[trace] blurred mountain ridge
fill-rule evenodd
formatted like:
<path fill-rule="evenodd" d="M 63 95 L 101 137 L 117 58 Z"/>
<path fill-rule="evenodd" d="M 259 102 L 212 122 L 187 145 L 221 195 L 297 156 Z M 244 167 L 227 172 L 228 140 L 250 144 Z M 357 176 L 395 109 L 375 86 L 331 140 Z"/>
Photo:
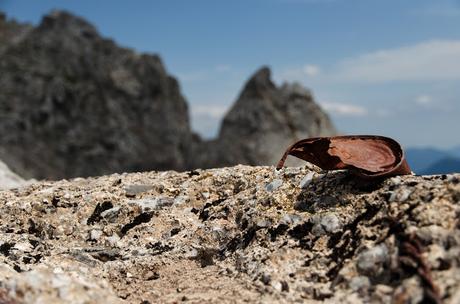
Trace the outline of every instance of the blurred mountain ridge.
<path fill-rule="evenodd" d="M 124 172 L 156 170 L 185 170 L 242 164 L 257 165 L 273 165 L 286 146 L 303 137 L 333 135 L 337 133 L 328 116 L 315 102 L 310 92 L 297 84 L 285 84 L 279 87 L 272 82 L 270 68 L 262 67 L 246 83 L 238 99 L 223 120 L 218 139 L 205 141 L 191 129 L 188 106 L 177 79 L 168 73 L 160 57 L 154 54 L 140 54 L 128 48 L 119 47 L 115 42 L 100 35 L 95 27 L 85 20 L 69 12 L 56 10 L 43 17 L 39 25 L 35 27 L 8 19 L 4 14 L 0 15 L 0 114 L 0 158 L 15 172 L 26 178 L 45 178 L 54 179 Z"/>
<path fill-rule="evenodd" d="M 460 172 L 460 145 L 452 148 L 444 150 L 431 147 L 409 148 L 406 149 L 406 158 L 412 170 L 418 174 L 445 174 L 457 172 Z"/>

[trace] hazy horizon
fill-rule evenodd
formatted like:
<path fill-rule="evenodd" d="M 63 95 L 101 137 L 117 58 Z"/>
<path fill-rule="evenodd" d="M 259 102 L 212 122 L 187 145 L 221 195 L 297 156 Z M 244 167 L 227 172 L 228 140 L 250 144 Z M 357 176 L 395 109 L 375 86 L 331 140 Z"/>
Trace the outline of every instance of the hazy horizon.
<path fill-rule="evenodd" d="M 422 147 L 451 148 L 460 144 L 457 132 L 460 128 L 460 30 L 460 2 L 443 0 L 396 1 L 332 0 L 305 0 L 197 1 L 192 3 L 183 1 L 139 1 L 134 5 L 119 1 L 100 1 L 97 6 L 89 1 L 65 1 L 45 0 L 38 2 L 20 0 L 10 1 L 0 0 L 0 9 L 10 17 L 22 22 L 37 24 L 43 15 L 54 9 L 64 9 L 83 17 L 95 25 L 102 35 L 113 39 L 122 46 L 160 55 L 168 71 L 179 79 L 183 93 L 189 103 L 193 128 L 206 137 L 215 134 L 223 115 L 235 100 L 247 79 L 262 65 L 271 66 L 274 80 L 279 84 L 285 81 L 296 81 L 311 89 L 317 101 L 331 116 L 338 129 L 343 133 L 378 134 L 394 137 L 407 147 Z"/>

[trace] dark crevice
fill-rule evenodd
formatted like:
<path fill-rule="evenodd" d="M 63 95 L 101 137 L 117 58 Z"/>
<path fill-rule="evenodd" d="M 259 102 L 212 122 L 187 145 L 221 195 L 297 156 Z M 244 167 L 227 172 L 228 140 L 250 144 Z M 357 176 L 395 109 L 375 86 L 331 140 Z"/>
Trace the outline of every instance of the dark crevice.
<path fill-rule="evenodd" d="M 381 207 L 376 205 L 371 205 L 366 208 L 366 211 L 355 218 L 352 222 L 345 225 L 342 231 L 332 234 L 328 242 L 328 247 L 333 248 L 333 250 L 330 256 L 331 260 L 335 261 L 336 265 L 327 272 L 327 275 L 330 280 L 334 280 L 337 276 L 345 261 L 348 259 L 352 258 L 356 250 L 360 244 L 360 232 L 357 228 L 360 223 L 364 221 L 368 221 L 375 217 L 378 212 L 380 211 Z"/>
<path fill-rule="evenodd" d="M 113 208 L 113 204 L 109 201 L 104 201 L 102 204 L 98 203 L 95 208 L 93 212 L 87 221 L 87 225 L 91 225 L 98 222 L 102 219 L 101 214 L 103 212 L 112 208 Z"/>
<path fill-rule="evenodd" d="M 0 245 L 0 254 L 1 252 L 4 256 L 8 256 L 10 252 L 10 249 L 16 244 L 14 243 L 6 242 Z"/>
<path fill-rule="evenodd" d="M 161 255 L 161 254 L 172 250 L 175 247 L 168 245 L 170 244 L 163 244 L 163 243 L 158 241 L 158 242 L 153 243 L 151 242 L 145 247 L 148 249 L 152 249 L 152 255 Z"/>
<path fill-rule="evenodd" d="M 148 223 L 151 219 L 153 216 L 153 212 L 143 212 L 134 218 L 133 221 L 125 225 L 121 228 L 120 232 L 122 236 L 126 235 L 127 232 L 133 228 L 143 223 Z"/>
<path fill-rule="evenodd" d="M 224 198 L 220 198 L 210 203 L 206 203 L 201 210 L 199 214 L 199 219 L 203 221 L 205 221 L 209 219 L 209 210 L 207 210 L 211 207 L 219 205 L 221 203 L 226 200 Z"/>

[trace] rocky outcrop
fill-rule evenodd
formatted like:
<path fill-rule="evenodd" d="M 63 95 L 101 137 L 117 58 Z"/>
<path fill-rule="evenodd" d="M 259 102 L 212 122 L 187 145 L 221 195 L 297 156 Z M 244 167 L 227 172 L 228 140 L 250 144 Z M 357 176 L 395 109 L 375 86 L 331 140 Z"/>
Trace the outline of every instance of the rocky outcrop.
<path fill-rule="evenodd" d="M 7 46 L 0 58 L 0 117 L 0 157 L 15 171 L 26 177 L 49 178 L 54 179 L 64 177 L 98 175 L 106 173 L 155 169 L 182 169 L 186 166 L 184 156 L 192 137 L 190 129 L 187 105 L 180 91 L 177 80 L 168 75 L 159 57 L 155 55 L 138 54 L 131 50 L 116 46 L 113 41 L 100 37 L 95 28 L 84 20 L 65 12 L 56 11 L 44 17 L 39 26 L 30 30 Z"/>
<path fill-rule="evenodd" d="M 0 88 L 0 158 L 23 177 L 55 179 L 106 174 L 116 172 L 217 167 L 239 164 L 273 164 L 289 144 L 303 137 L 333 135 L 335 131 L 328 117 L 313 100 L 311 93 L 297 84 L 288 84 L 278 87 L 271 81 L 269 68 L 262 68 L 248 81 L 239 98 L 223 121 L 218 139 L 204 142 L 190 129 L 187 105 L 176 79 L 169 75 L 157 55 L 138 54 L 131 50 L 119 47 L 112 41 L 101 37 L 95 28 L 84 20 L 62 11 L 56 11 L 44 17 L 36 28 L 0 18 Z"/>
<path fill-rule="evenodd" d="M 177 172 L 118 174 L 104 177 L 55 182 L 42 182 L 18 190 L 0 192 L 0 300 L 4 303 L 102 303 L 173 303 L 181 301 L 195 303 L 233 303 L 238 302 L 261 303 L 435 303 L 441 299 L 446 303 L 458 303 L 460 299 L 460 175 L 394 177 L 383 181 L 365 184 L 342 171 L 324 174 L 315 167 L 287 168 L 277 171 L 272 167 L 237 166 L 231 168 Z"/>
<path fill-rule="evenodd" d="M 27 184 L 27 182 L 19 176 L 11 171 L 7 165 L 1 161 L 0 162 L 0 190 L 2 190 L 21 187 Z"/>
<path fill-rule="evenodd" d="M 263 164 L 276 164 L 286 148 L 293 143 L 303 138 L 336 135 L 337 132 L 327 114 L 315 102 L 311 93 L 299 84 L 285 84 L 280 87 L 276 86 L 271 79 L 271 73 L 268 67 L 263 67 L 250 78 L 244 87 L 238 99 L 230 110 L 225 116 L 217 139 L 213 141 L 204 143 L 200 148 L 200 152 L 194 152 L 195 167 L 204 167 L 208 168 L 242 164 L 256 165 Z"/>

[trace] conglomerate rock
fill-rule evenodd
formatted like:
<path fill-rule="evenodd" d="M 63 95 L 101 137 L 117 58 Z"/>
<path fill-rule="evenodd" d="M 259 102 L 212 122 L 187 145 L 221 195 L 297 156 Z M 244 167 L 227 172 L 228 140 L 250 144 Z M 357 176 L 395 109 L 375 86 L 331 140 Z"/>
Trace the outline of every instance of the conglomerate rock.
<path fill-rule="evenodd" d="M 441 299 L 446 303 L 460 303 L 460 175 L 395 177 L 382 181 L 364 183 L 341 171 L 325 174 L 312 166 L 276 170 L 272 167 L 237 166 L 223 169 L 200 170 L 178 173 L 173 171 L 119 174 L 95 178 L 42 182 L 14 190 L 0 192 L 0 299 L 5 303 L 179 303 L 318 303 L 432 303 Z"/>

